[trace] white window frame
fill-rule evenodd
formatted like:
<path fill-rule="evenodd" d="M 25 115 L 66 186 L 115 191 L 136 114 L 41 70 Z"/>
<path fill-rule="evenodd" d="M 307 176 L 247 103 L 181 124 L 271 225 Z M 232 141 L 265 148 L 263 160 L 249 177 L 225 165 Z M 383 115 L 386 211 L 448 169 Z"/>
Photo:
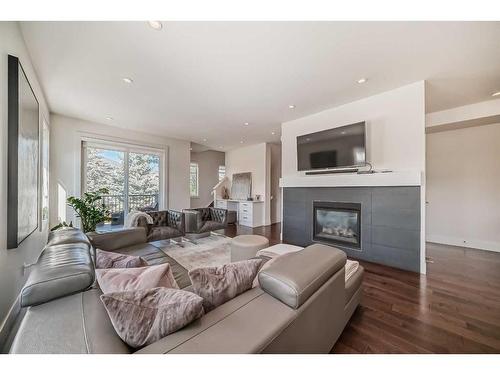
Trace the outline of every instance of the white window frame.
<path fill-rule="evenodd" d="M 199 164 L 196 162 L 190 162 L 189 179 L 191 183 L 191 170 L 192 166 L 196 166 L 196 195 L 192 195 L 191 190 L 191 186 L 189 186 L 190 198 L 199 198 Z"/>
<path fill-rule="evenodd" d="M 159 156 L 159 192 L 158 203 L 159 209 L 166 208 L 166 204 L 167 200 L 166 195 L 166 178 L 165 174 L 166 156 L 166 151 L 167 150 L 146 145 L 141 145 L 111 140 L 88 137 L 81 137 L 80 143 L 81 153 L 81 166 L 80 168 L 81 192 L 85 192 L 87 184 L 86 177 L 87 153 L 85 149 L 87 147 L 93 147 L 102 149 L 119 151 L 124 152 L 124 177 L 127 182 L 124 187 L 124 195 L 128 198 L 128 189 L 129 153 L 145 153 Z M 128 199 L 124 199 L 124 211 L 128 213 Z"/>

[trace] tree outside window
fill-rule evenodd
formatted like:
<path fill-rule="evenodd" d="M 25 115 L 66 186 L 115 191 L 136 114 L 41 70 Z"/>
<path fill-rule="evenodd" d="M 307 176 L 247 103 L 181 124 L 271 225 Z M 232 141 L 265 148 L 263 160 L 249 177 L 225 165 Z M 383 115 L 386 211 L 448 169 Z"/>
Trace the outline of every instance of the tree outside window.
<path fill-rule="evenodd" d="M 198 164 L 196 163 L 190 163 L 190 196 L 193 197 L 198 197 L 199 193 L 199 173 Z"/>

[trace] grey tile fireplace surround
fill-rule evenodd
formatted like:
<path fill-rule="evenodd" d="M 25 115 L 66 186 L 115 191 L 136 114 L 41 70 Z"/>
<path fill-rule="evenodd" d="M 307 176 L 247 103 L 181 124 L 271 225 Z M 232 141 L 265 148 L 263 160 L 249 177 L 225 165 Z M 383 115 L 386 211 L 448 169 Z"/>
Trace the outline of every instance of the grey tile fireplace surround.
<path fill-rule="evenodd" d="M 313 201 L 361 203 L 361 250 L 338 245 L 334 245 L 347 253 L 348 257 L 379 263 L 411 271 L 420 272 L 420 186 L 406 186 L 404 187 L 284 187 L 283 192 L 283 241 L 294 245 L 305 246 L 313 243 Z"/>

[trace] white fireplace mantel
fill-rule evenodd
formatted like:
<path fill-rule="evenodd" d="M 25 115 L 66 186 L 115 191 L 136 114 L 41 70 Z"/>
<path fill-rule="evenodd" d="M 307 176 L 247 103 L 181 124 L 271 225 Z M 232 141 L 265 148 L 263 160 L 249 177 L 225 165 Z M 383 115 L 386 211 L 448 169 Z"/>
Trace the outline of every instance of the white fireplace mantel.
<path fill-rule="evenodd" d="M 418 171 L 398 171 L 396 172 L 391 172 L 367 174 L 348 173 L 325 175 L 314 175 L 310 176 L 306 175 L 288 176 L 280 179 L 280 187 L 284 188 L 289 187 L 364 187 L 387 186 L 422 186 L 424 181 L 422 172 Z"/>

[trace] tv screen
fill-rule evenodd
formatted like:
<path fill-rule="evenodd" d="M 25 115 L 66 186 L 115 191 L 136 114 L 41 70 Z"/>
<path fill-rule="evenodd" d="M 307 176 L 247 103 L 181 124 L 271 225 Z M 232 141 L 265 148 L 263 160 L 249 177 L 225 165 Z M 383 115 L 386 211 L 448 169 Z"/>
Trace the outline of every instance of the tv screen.
<path fill-rule="evenodd" d="M 298 170 L 303 171 L 319 169 L 365 166 L 365 121 L 353 124 L 349 125 L 309 134 L 297 137 L 297 146 Z"/>

